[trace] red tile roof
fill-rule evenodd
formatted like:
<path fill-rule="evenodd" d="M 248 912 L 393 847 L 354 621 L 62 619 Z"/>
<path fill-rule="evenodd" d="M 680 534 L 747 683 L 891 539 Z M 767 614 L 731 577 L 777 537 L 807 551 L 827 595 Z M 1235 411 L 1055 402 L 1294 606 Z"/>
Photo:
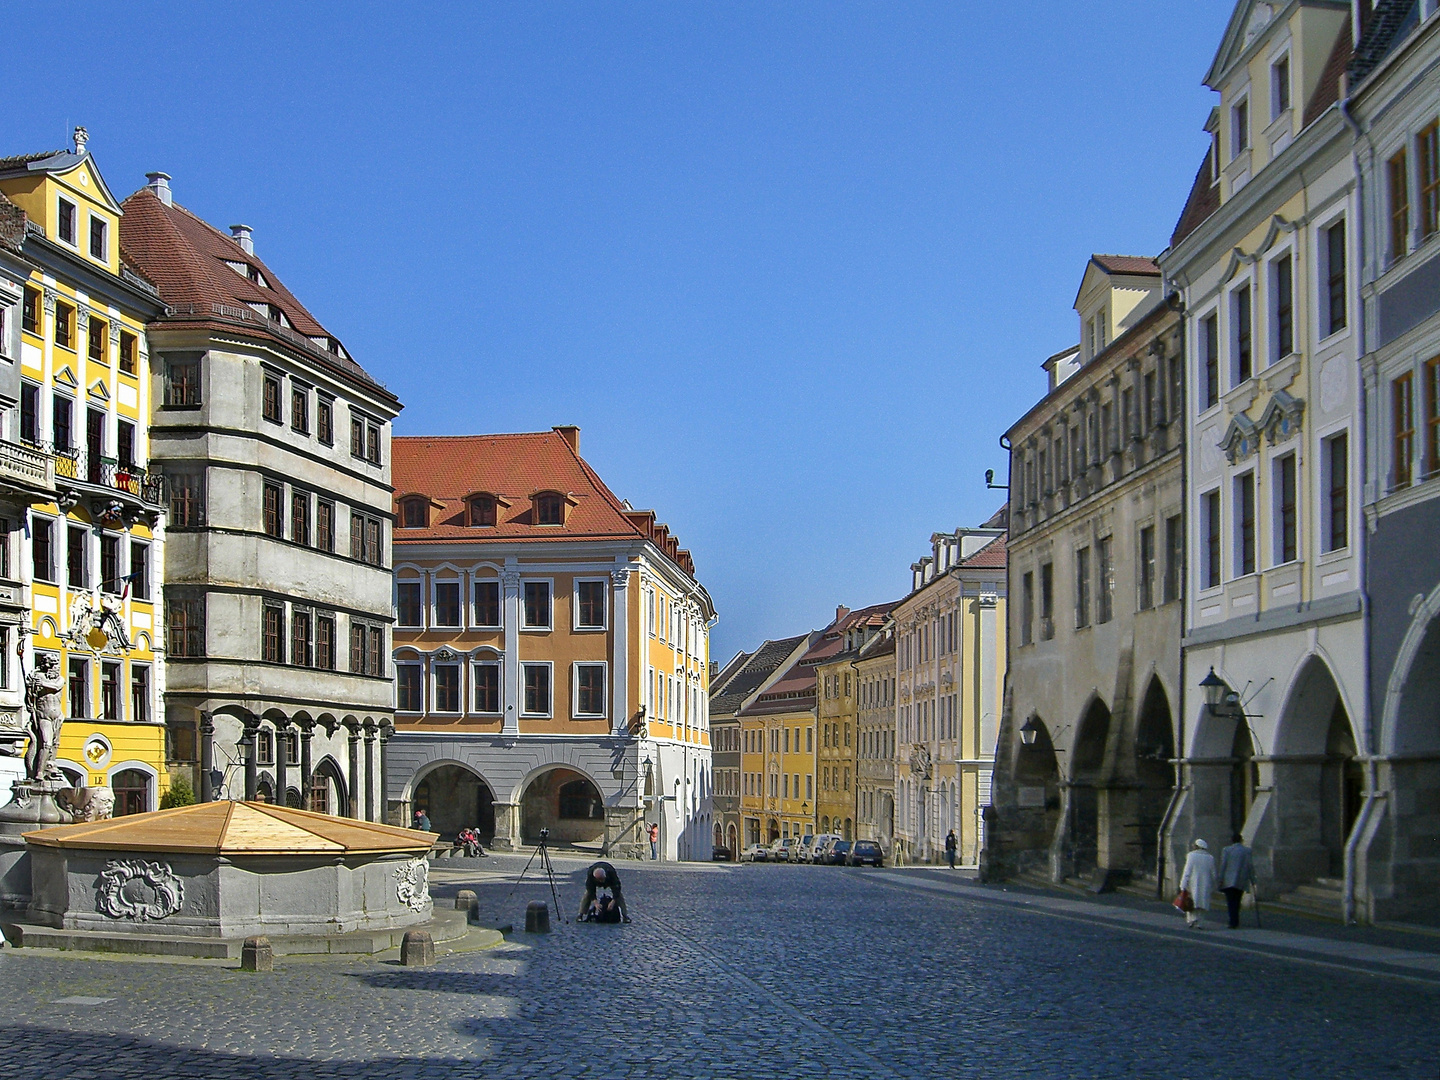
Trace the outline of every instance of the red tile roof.
<path fill-rule="evenodd" d="M 630 511 L 610 490 L 559 429 L 547 432 L 461 436 L 394 437 L 391 444 L 392 482 L 395 492 L 397 519 L 402 520 L 399 503 L 406 495 L 421 494 L 433 501 L 428 528 L 395 528 L 395 544 L 447 542 L 546 542 L 585 539 L 648 539 L 688 575 L 694 576 L 693 560 L 664 524 L 656 523 L 654 511 Z M 544 526 L 533 523 L 533 495 L 551 490 L 567 497 L 563 525 Z M 467 525 L 467 496 L 482 493 L 497 496 L 497 525 L 479 527 Z"/>
<path fill-rule="evenodd" d="M 962 561 L 961 566 L 965 568 L 984 569 L 998 568 L 1006 568 L 1008 555 L 1007 538 L 1004 534 L 997 537 L 979 551 Z"/>
<path fill-rule="evenodd" d="M 1207 151 L 1196 176 L 1184 207 L 1170 238 L 1170 247 L 1178 245 L 1207 219 L 1217 211 L 1220 205 L 1220 190 L 1217 176 L 1213 169 L 1212 149 Z"/>
<path fill-rule="evenodd" d="M 1094 254 L 1091 259 L 1104 270 L 1110 273 L 1117 274 L 1158 276 L 1162 273 L 1153 258 L 1123 255 Z"/>
<path fill-rule="evenodd" d="M 815 667 L 838 655 L 844 647 L 844 635 L 846 631 L 862 625 L 879 625 L 900 601 L 890 601 L 846 613 L 835 620 L 785 674 L 756 699 L 752 705 L 742 711 L 742 716 L 762 715 L 809 709 L 814 703 L 817 676 Z"/>

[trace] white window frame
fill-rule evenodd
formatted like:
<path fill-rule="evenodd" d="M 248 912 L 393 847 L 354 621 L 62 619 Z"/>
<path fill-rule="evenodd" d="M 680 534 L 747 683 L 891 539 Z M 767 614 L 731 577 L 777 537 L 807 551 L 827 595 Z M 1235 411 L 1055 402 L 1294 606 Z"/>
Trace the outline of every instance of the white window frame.
<path fill-rule="evenodd" d="M 519 602 L 520 632 L 542 633 L 553 632 L 554 628 L 555 600 L 554 578 L 524 577 L 521 583 Z M 544 583 L 549 591 L 549 602 L 548 606 L 549 622 L 544 625 L 532 625 L 527 622 L 525 589 L 529 584 Z"/>
<path fill-rule="evenodd" d="M 1272 251 L 1265 261 L 1266 307 L 1266 345 L 1264 369 L 1268 369 L 1301 351 L 1300 323 L 1297 317 L 1299 289 L 1297 279 L 1299 268 L 1297 254 L 1292 245 L 1287 244 Z M 1280 296 L 1278 281 L 1279 263 L 1288 256 L 1290 261 L 1291 348 L 1288 353 L 1281 354 L 1279 347 L 1278 303 Z M 1252 292 L 1251 305 L 1251 332 L 1252 372 L 1260 373 L 1255 364 L 1255 298 Z"/>
<path fill-rule="evenodd" d="M 1261 473 L 1258 461 L 1255 465 L 1237 471 L 1229 476 L 1231 525 L 1230 534 L 1230 565 L 1231 575 L 1228 579 L 1223 576 L 1223 565 L 1224 559 L 1222 553 L 1222 581 L 1233 581 L 1253 577 L 1263 569 L 1260 529 L 1261 491 L 1259 481 Z M 1254 570 L 1247 572 L 1243 568 L 1243 516 L 1239 513 L 1238 498 L 1241 482 L 1248 476 L 1251 482 L 1252 506 L 1252 521 L 1255 532 L 1254 541 Z"/>
<path fill-rule="evenodd" d="M 570 707 L 571 717 L 578 720 L 590 720 L 605 719 L 609 713 L 608 705 L 610 689 L 609 664 L 604 661 L 576 661 L 571 664 L 571 696 Z M 601 669 L 603 674 L 603 684 L 601 692 L 602 710 L 598 713 L 580 713 L 578 706 L 579 684 L 579 670 L 583 667 Z"/>
<path fill-rule="evenodd" d="M 430 620 L 430 626 L 437 629 L 460 630 L 465 628 L 466 620 L 465 607 L 469 598 L 465 595 L 465 584 L 463 576 L 453 571 L 448 571 L 443 574 L 436 574 L 430 578 L 430 600 L 428 613 Z M 438 607 L 438 587 L 442 584 L 455 584 L 458 595 L 458 622 L 451 624 L 443 624 L 439 622 Z"/>
<path fill-rule="evenodd" d="M 1295 565 L 1305 561 L 1306 515 L 1308 509 L 1305 488 L 1301 472 L 1302 449 L 1298 436 L 1272 449 L 1268 457 L 1270 522 L 1269 565 L 1271 569 Z M 1280 500 L 1282 496 L 1280 477 L 1281 464 L 1286 457 L 1293 457 L 1295 470 L 1296 528 L 1296 559 L 1289 561 L 1281 561 L 1283 536 Z"/>
<path fill-rule="evenodd" d="M 1194 559 L 1195 587 L 1197 596 L 1220 594 L 1228 580 L 1226 572 L 1227 563 L 1226 554 L 1230 545 L 1226 543 L 1225 520 L 1226 499 L 1223 480 L 1199 492 L 1194 514 L 1198 527 L 1195 548 L 1198 556 Z M 1216 576 L 1217 585 L 1212 586 L 1205 584 L 1205 577 L 1208 569 L 1209 547 L 1208 541 L 1212 522 L 1208 511 L 1211 495 L 1218 496 L 1214 502 L 1220 520 L 1214 524 L 1220 539 L 1218 550 L 1219 565 Z"/>
<path fill-rule="evenodd" d="M 493 631 L 504 630 L 505 609 L 503 584 L 498 576 L 494 577 L 472 573 L 470 577 L 470 595 L 466 598 L 467 602 L 466 622 L 470 629 Z M 500 621 L 493 625 L 481 624 L 475 620 L 475 588 L 482 583 L 492 583 L 496 586 L 497 600 L 496 608 Z"/>
<path fill-rule="evenodd" d="M 608 578 L 594 577 L 575 577 L 572 582 L 572 631 L 579 633 L 605 632 L 610 628 L 610 595 Z M 599 583 L 604 593 L 601 612 L 602 618 L 600 626 L 584 625 L 579 622 L 580 608 L 580 587 L 582 583 Z"/>
<path fill-rule="evenodd" d="M 62 194 L 57 194 L 55 240 L 60 243 L 79 252 L 80 230 L 81 223 L 78 203 Z M 66 241 L 61 234 L 60 225 L 60 208 L 62 204 L 69 205 L 73 212 L 73 223 L 75 231 L 75 237 L 73 241 Z"/>
<path fill-rule="evenodd" d="M 103 231 L 107 265 L 109 248 L 109 221 L 103 216 L 88 210 L 87 215 L 87 228 L 85 236 L 85 253 L 88 258 L 94 258 L 90 251 L 90 234 L 95 222 L 99 222 Z"/>
<path fill-rule="evenodd" d="M 445 661 L 436 661 L 432 655 L 428 664 L 428 677 L 426 681 L 429 694 L 428 702 L 430 714 L 448 716 L 463 716 L 466 708 L 466 688 L 463 676 L 465 665 L 461 659 Z M 438 709 L 438 670 L 443 667 L 460 669 L 457 677 L 458 709 Z"/>
<path fill-rule="evenodd" d="M 1221 392 L 1222 401 L 1226 393 L 1259 376 L 1260 367 L 1257 362 L 1257 305 L 1258 297 L 1254 275 L 1247 273 L 1230 283 L 1225 292 L 1225 315 L 1224 324 L 1225 382 Z M 1239 356 L 1238 332 L 1239 324 L 1237 313 L 1238 297 L 1242 289 L 1249 289 L 1250 357 L 1251 372 L 1248 379 L 1240 379 L 1238 370 Z"/>
<path fill-rule="evenodd" d="M 555 689 L 553 673 L 554 669 L 554 661 L 525 661 L 520 664 L 520 685 L 518 689 L 519 702 L 522 717 L 539 718 L 554 718 Z M 549 707 L 547 711 L 541 712 L 530 711 L 526 709 L 526 673 L 528 669 L 533 667 L 542 667 L 546 669 L 548 674 L 548 685 Z"/>
<path fill-rule="evenodd" d="M 1357 489 L 1351 459 L 1351 441 L 1354 433 L 1347 418 L 1316 432 L 1320 457 L 1320 467 L 1313 472 L 1318 489 L 1312 493 L 1318 541 L 1317 560 L 1321 564 L 1348 558 L 1353 554 Z M 1333 474 L 1333 440 L 1340 436 L 1347 437 L 1347 447 L 1345 459 L 1347 481 L 1346 514 L 1346 544 L 1341 547 L 1333 547 L 1333 536 L 1330 532 L 1330 491 Z M 1382 439 L 1386 436 L 1382 427 Z"/>
<path fill-rule="evenodd" d="M 1294 70 L 1291 61 L 1291 49 L 1288 41 L 1285 46 L 1271 56 L 1268 63 L 1270 104 L 1269 115 L 1269 122 L 1273 124 L 1287 111 L 1294 111 Z M 1288 101 L 1283 109 L 1278 106 L 1280 85 L 1277 68 L 1281 63 L 1285 63 L 1287 80 L 1286 93 Z"/>
<path fill-rule="evenodd" d="M 397 629 L 425 629 L 425 621 L 428 607 L 425 594 L 425 581 L 423 577 L 407 578 L 397 578 L 395 584 L 396 593 L 395 608 Z M 420 592 L 420 600 L 418 607 L 420 614 L 420 622 L 415 624 L 401 622 L 399 617 L 403 607 L 399 602 L 399 591 L 401 586 L 418 585 Z"/>
<path fill-rule="evenodd" d="M 504 664 L 498 655 L 487 654 L 483 657 L 472 657 L 468 665 L 470 677 L 468 690 L 469 694 L 467 702 L 469 714 L 478 716 L 491 717 L 503 716 L 505 704 Z M 476 700 L 476 673 L 480 667 L 494 667 L 497 671 L 498 700 L 496 709 L 492 711 L 483 711 L 478 708 Z"/>
<path fill-rule="evenodd" d="M 1230 133 L 1230 153 L 1229 158 L 1232 162 L 1254 146 L 1251 131 L 1254 121 L 1250 106 L 1250 89 L 1247 85 L 1244 91 L 1234 97 L 1229 106 L 1228 117 Z M 1237 112 L 1243 106 L 1245 110 L 1246 124 L 1242 127 L 1237 124 Z M 1242 131 L 1244 141 L 1241 143 Z"/>
<path fill-rule="evenodd" d="M 1324 344 L 1332 339 L 1336 341 L 1349 332 L 1353 323 L 1349 285 L 1352 278 L 1354 260 L 1352 256 L 1354 239 L 1350 216 L 1342 206 L 1334 214 L 1316 224 L 1312 240 L 1316 267 L 1313 296 L 1315 342 Z M 1345 285 L 1346 325 L 1332 334 L 1329 330 L 1330 317 L 1329 302 L 1329 231 L 1342 223 L 1345 228 Z M 1388 229 L 1388 218 L 1385 223 Z"/>
<path fill-rule="evenodd" d="M 417 716 L 424 715 L 426 704 L 425 698 L 426 688 L 425 666 L 422 659 L 408 654 L 405 658 L 392 658 L 392 667 L 394 671 L 396 691 L 395 696 L 396 713 L 409 716 Z M 401 709 L 398 696 L 399 680 L 399 670 L 403 667 L 417 669 L 420 673 L 419 683 L 421 700 L 419 710 Z"/>

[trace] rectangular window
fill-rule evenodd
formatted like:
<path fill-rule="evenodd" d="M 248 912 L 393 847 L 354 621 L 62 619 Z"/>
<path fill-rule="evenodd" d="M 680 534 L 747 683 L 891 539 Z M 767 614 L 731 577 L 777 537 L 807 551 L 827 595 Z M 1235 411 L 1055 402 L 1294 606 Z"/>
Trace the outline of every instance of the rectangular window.
<path fill-rule="evenodd" d="M 122 330 L 120 334 L 119 345 L 119 368 L 121 372 L 133 375 L 137 373 L 138 341 L 135 335 Z"/>
<path fill-rule="evenodd" d="M 547 716 L 551 714 L 551 669 L 548 663 L 526 663 L 522 665 L 523 681 L 523 708 L 526 715 Z"/>
<path fill-rule="evenodd" d="M 1040 636 L 1042 640 L 1050 640 L 1054 637 L 1053 586 L 1053 563 L 1044 563 L 1040 569 Z"/>
<path fill-rule="evenodd" d="M 1292 453 L 1279 458 L 1274 464 L 1275 527 L 1275 549 L 1274 556 L 1277 564 L 1290 563 L 1298 558 L 1296 469 L 1296 456 Z"/>
<path fill-rule="evenodd" d="M 1075 551 L 1075 627 L 1080 628 L 1089 627 L 1091 620 L 1090 589 L 1090 551 L 1087 546 Z"/>
<path fill-rule="evenodd" d="M 1347 324 L 1346 271 L 1346 237 L 1345 222 L 1341 220 L 1325 230 L 1325 244 L 1327 284 L 1325 322 L 1327 334 L 1333 334 L 1345 328 Z"/>
<path fill-rule="evenodd" d="M 166 359 L 165 405 L 169 407 L 180 407 L 197 406 L 201 404 L 200 381 L 200 363 L 198 358 Z"/>
<path fill-rule="evenodd" d="M 266 374 L 263 383 L 263 395 L 262 414 L 265 420 L 279 424 L 283 422 L 281 411 L 281 385 L 279 376 Z"/>
<path fill-rule="evenodd" d="M 263 609 L 262 630 L 262 660 L 272 663 L 283 663 L 285 654 L 284 631 L 284 608 L 278 605 L 266 604 Z"/>
<path fill-rule="evenodd" d="M 128 577 L 131 596 L 137 600 L 148 600 L 150 596 L 149 565 L 149 544 L 132 540 L 130 544 L 130 572 Z"/>
<path fill-rule="evenodd" d="M 1398 260 L 1408 252 L 1409 214 L 1408 154 L 1403 148 L 1387 164 L 1388 171 L 1390 211 L 1389 228 L 1392 260 Z"/>
<path fill-rule="evenodd" d="M 72 589 L 85 589 L 89 588 L 86 554 L 86 543 L 87 531 L 82 527 L 72 526 L 67 527 L 67 577 L 66 584 Z"/>
<path fill-rule="evenodd" d="M 136 722 L 147 722 L 150 718 L 150 667 L 131 663 L 131 719 Z"/>
<path fill-rule="evenodd" d="M 1155 530 L 1153 526 L 1148 526 L 1141 529 L 1139 534 L 1138 603 L 1139 610 L 1145 610 L 1154 606 L 1154 588 L 1156 576 Z"/>
<path fill-rule="evenodd" d="M 1271 68 L 1272 99 L 1272 120 L 1277 119 L 1287 110 L 1291 107 L 1289 59 L 1287 55 L 1274 63 Z"/>
<path fill-rule="evenodd" d="M 363 458 L 364 452 L 365 427 L 363 421 L 352 417 L 351 425 L 350 453 L 353 458 Z"/>
<path fill-rule="evenodd" d="M 375 465 L 381 464 L 381 453 L 380 449 L 381 439 L 381 430 L 379 426 L 373 423 L 367 425 L 366 446 L 366 460 Z"/>
<path fill-rule="evenodd" d="M 121 718 L 120 663 L 105 662 L 101 664 L 102 671 L 101 694 L 101 719 L 118 722 Z"/>
<path fill-rule="evenodd" d="M 21 383 L 20 417 L 20 437 L 22 441 L 34 445 L 40 442 L 38 414 L 39 406 L 39 388 L 29 383 Z"/>
<path fill-rule="evenodd" d="M 61 453 L 73 449 L 73 400 L 55 394 L 52 398 L 52 435 L 55 451 Z"/>
<path fill-rule="evenodd" d="M 169 527 L 197 527 L 204 524 L 205 518 L 204 471 L 172 470 L 167 469 L 166 481 L 169 494 Z"/>
<path fill-rule="evenodd" d="M 1253 376 L 1251 301 L 1251 290 L 1248 284 L 1232 292 L 1232 309 L 1234 360 L 1232 367 L 1232 385 L 1239 385 Z"/>
<path fill-rule="evenodd" d="M 1293 265 L 1291 256 L 1287 254 L 1275 261 L 1272 272 L 1274 331 L 1275 351 L 1272 358 L 1273 363 L 1288 356 L 1294 351 L 1293 318 Z"/>
<path fill-rule="evenodd" d="M 22 330 L 37 336 L 42 334 L 40 318 L 41 302 L 42 295 L 39 290 L 26 286 L 23 291 L 22 312 Z"/>
<path fill-rule="evenodd" d="M 363 516 L 357 513 L 352 513 L 350 519 L 350 557 L 358 561 L 363 561 L 364 555 L 364 540 L 365 520 Z"/>
<path fill-rule="evenodd" d="M 459 581 L 439 581 L 434 583 L 435 626 L 444 627 L 459 627 L 461 623 L 461 586 Z"/>
<path fill-rule="evenodd" d="M 333 419 L 333 402 L 320 396 L 317 400 L 316 419 L 316 431 L 319 442 L 326 446 L 333 445 L 334 440 Z"/>
<path fill-rule="evenodd" d="M 313 660 L 313 621 L 311 613 L 307 611 L 295 610 L 292 614 L 291 655 L 291 663 L 297 666 L 311 667 Z"/>
<path fill-rule="evenodd" d="M 501 710 L 501 694 L 500 690 L 501 670 L 499 663 L 482 663 L 474 665 L 474 690 L 473 711 L 486 714 L 499 714 Z"/>
<path fill-rule="evenodd" d="M 170 657 L 202 657 L 205 652 L 205 605 L 203 597 L 166 596 L 166 618 L 168 647 L 167 651 Z"/>
<path fill-rule="evenodd" d="M 1202 584 L 1202 588 L 1217 588 L 1221 583 L 1221 505 L 1220 494 L 1217 490 L 1202 495 L 1202 524 L 1206 541 L 1204 570 Z"/>
<path fill-rule="evenodd" d="M 577 581 L 576 586 L 576 596 L 577 610 L 576 627 L 583 629 L 594 629 L 603 628 L 606 624 L 606 583 L 602 581 Z"/>
<path fill-rule="evenodd" d="M 492 580 L 474 581 L 474 625 L 478 627 L 496 628 L 501 627 L 500 582 Z"/>
<path fill-rule="evenodd" d="M 291 404 L 291 428 L 298 433 L 309 434 L 309 389 L 292 385 Z"/>
<path fill-rule="evenodd" d="M 335 509 L 333 503 L 317 499 L 316 514 L 315 547 L 323 551 L 334 552 L 334 527 Z"/>
<path fill-rule="evenodd" d="M 397 617 L 398 625 L 406 627 L 422 627 L 422 583 L 413 581 L 403 581 L 396 584 L 397 604 Z"/>
<path fill-rule="evenodd" d="M 418 713 L 423 711 L 421 688 L 422 670 L 419 664 L 396 664 L 396 705 L 397 711 Z"/>
<path fill-rule="evenodd" d="M 1440 125 L 1432 124 L 1417 136 L 1416 143 L 1419 171 L 1420 234 L 1422 242 L 1440 229 Z"/>
<path fill-rule="evenodd" d="M 1412 465 L 1415 441 L 1415 418 L 1413 373 L 1408 372 L 1392 382 L 1392 411 L 1393 443 L 1392 490 L 1409 486 L 1412 481 Z"/>
<path fill-rule="evenodd" d="M 284 534 L 283 489 L 280 485 L 266 483 L 263 487 L 263 527 L 265 532 L 272 537 L 283 538 Z"/>
<path fill-rule="evenodd" d="M 120 569 L 120 538 L 102 533 L 100 544 L 101 560 L 101 577 L 100 588 L 105 592 L 118 595 L 122 589 Z"/>
<path fill-rule="evenodd" d="M 1255 573 L 1255 550 L 1256 540 L 1255 517 L 1255 478 L 1253 472 L 1248 472 L 1234 479 L 1235 555 L 1236 577 Z"/>
<path fill-rule="evenodd" d="M 1114 571 L 1112 537 L 1106 537 L 1099 540 L 1097 547 L 1098 592 L 1097 601 L 1097 624 L 1107 623 L 1113 616 Z"/>
<path fill-rule="evenodd" d="M 1232 160 L 1250 148 L 1250 143 L 1248 99 L 1242 99 L 1231 108 L 1231 128 Z"/>
<path fill-rule="evenodd" d="M 310 533 L 309 510 L 310 498 L 307 493 L 292 490 L 291 501 L 291 538 L 294 542 L 308 546 L 310 542 Z"/>
<path fill-rule="evenodd" d="M 1022 592 L 1020 638 L 1021 645 L 1029 645 L 1032 641 L 1032 627 L 1034 615 L 1034 572 L 1026 572 L 1022 578 Z"/>
<path fill-rule="evenodd" d="M 58 201 L 58 235 L 61 240 L 72 246 L 76 246 L 76 208 L 75 204 L 61 197 Z"/>
<path fill-rule="evenodd" d="M 89 717 L 90 712 L 88 687 L 88 661 L 71 658 L 68 667 L 69 716 L 79 718 Z"/>
<path fill-rule="evenodd" d="M 583 664 L 575 664 L 576 689 L 575 694 L 575 716 L 580 717 L 596 717 L 605 715 L 606 711 L 605 699 L 606 695 L 606 669 L 604 664 Z"/>
<path fill-rule="evenodd" d="M 381 525 L 378 520 L 366 519 L 365 526 L 364 560 L 368 565 L 378 566 L 382 565 Z"/>
<path fill-rule="evenodd" d="M 364 674 L 368 649 L 367 626 L 352 620 L 350 627 L 350 651 L 349 670 L 353 673 Z"/>
<path fill-rule="evenodd" d="M 549 629 L 551 625 L 551 588 L 549 582 L 537 581 L 526 581 L 524 585 L 524 627 Z"/>
<path fill-rule="evenodd" d="M 1164 601 L 1168 603 L 1180 599 L 1183 579 L 1185 537 L 1183 530 L 1183 520 L 1179 514 L 1166 519 L 1165 526 L 1166 561 L 1166 572 L 1164 588 Z"/>
<path fill-rule="evenodd" d="M 367 653 L 365 673 L 374 676 L 384 677 L 385 673 L 385 632 L 383 627 L 369 627 L 366 636 Z"/>
<path fill-rule="evenodd" d="M 435 711 L 457 713 L 461 711 L 460 700 L 460 666 L 453 664 L 436 664 L 433 669 L 435 684 Z"/>
<path fill-rule="evenodd" d="M 74 326 L 75 310 L 72 306 L 60 301 L 56 301 L 54 311 L 54 340 L 56 345 L 68 349 L 74 349 Z"/>
<path fill-rule="evenodd" d="M 1440 357 L 1435 357 L 1424 364 L 1425 392 L 1425 425 L 1424 470 L 1427 478 L 1440 473 Z"/>
<path fill-rule="evenodd" d="M 117 443 L 116 452 L 117 464 L 125 469 L 133 467 L 135 463 L 135 425 L 123 420 L 117 420 Z"/>
<path fill-rule="evenodd" d="M 106 352 L 106 346 L 108 335 L 108 325 L 104 320 L 92 315 L 88 321 L 87 332 L 87 355 L 90 361 L 103 364 L 107 363 Z"/>
<path fill-rule="evenodd" d="M 317 615 L 315 623 L 315 667 L 324 670 L 334 671 L 336 660 L 336 648 L 335 621 L 333 615 Z"/>

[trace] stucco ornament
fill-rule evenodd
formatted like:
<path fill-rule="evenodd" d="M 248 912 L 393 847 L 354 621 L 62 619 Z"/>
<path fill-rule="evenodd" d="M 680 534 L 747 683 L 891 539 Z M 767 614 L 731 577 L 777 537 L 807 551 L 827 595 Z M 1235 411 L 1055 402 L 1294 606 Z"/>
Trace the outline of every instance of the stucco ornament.
<path fill-rule="evenodd" d="M 183 903 L 183 884 L 166 863 L 127 859 L 108 862 L 97 883 L 97 906 L 103 914 L 115 919 L 132 919 L 142 922 L 162 919 L 179 911 Z"/>
<path fill-rule="evenodd" d="M 80 594 L 71 602 L 72 626 L 63 637 L 72 645 L 88 648 L 97 653 L 109 651 L 128 653 L 132 647 L 123 623 L 121 597 L 96 590 Z"/>
<path fill-rule="evenodd" d="M 420 912 L 430 900 L 428 889 L 428 862 L 423 858 L 414 858 L 396 869 L 397 899 L 413 911 Z"/>
<path fill-rule="evenodd" d="M 114 793 L 110 787 L 82 787 L 62 790 L 56 794 L 56 802 L 64 809 L 70 812 L 75 822 L 87 822 L 111 819 L 113 815 L 114 803 Z"/>

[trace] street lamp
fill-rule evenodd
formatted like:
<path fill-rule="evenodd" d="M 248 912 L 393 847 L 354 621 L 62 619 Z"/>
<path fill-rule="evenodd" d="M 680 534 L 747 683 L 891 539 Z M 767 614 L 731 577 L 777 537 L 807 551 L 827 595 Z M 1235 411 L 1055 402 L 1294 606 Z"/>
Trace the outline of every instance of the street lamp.
<path fill-rule="evenodd" d="M 1216 675 L 1212 665 L 1207 675 L 1199 684 L 1204 693 L 1206 705 L 1212 715 L 1219 716 L 1234 713 L 1239 703 L 1239 695 L 1235 693 L 1223 679 Z"/>
<path fill-rule="evenodd" d="M 1040 726 L 1037 722 L 1036 718 L 1032 715 L 1022 727 L 1019 732 L 1022 745 L 1028 747 L 1034 746 L 1038 737 Z"/>

